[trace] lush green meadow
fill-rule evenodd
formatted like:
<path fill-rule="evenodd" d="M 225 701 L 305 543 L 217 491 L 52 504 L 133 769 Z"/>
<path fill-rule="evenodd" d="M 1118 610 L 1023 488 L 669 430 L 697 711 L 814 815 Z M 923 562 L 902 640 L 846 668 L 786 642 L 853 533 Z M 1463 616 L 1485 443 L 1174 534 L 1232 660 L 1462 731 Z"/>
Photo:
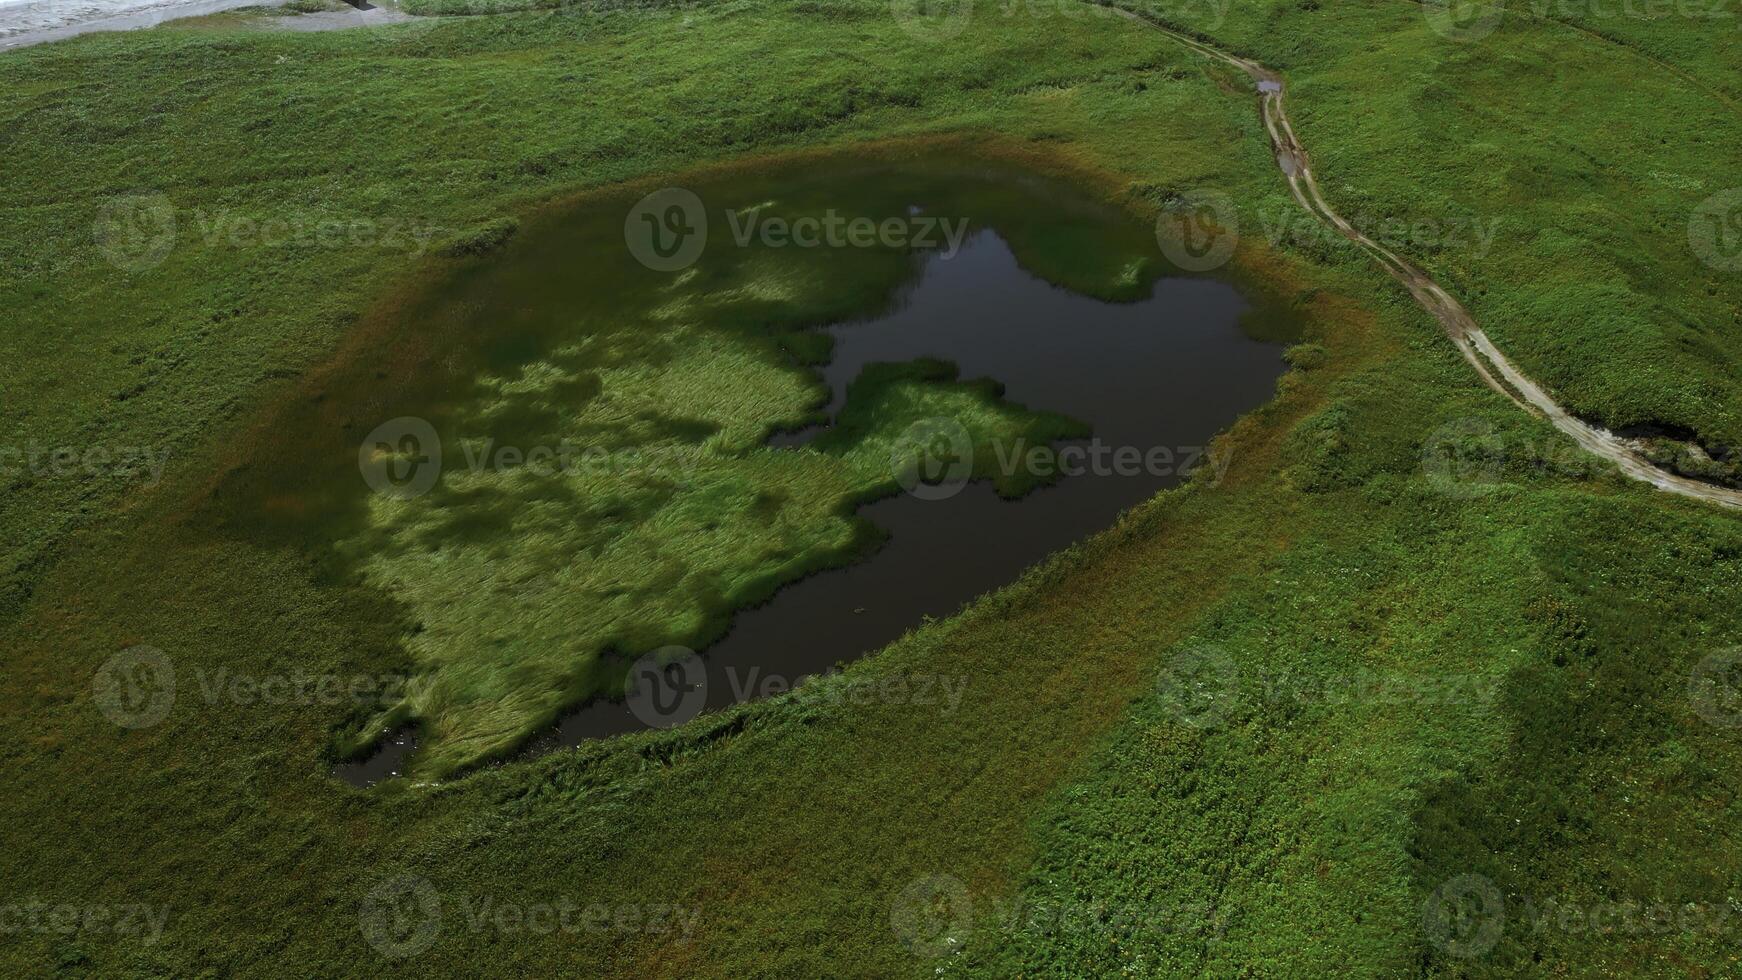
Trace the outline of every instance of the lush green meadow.
<path fill-rule="evenodd" d="M 933 43 L 881 3 L 739 0 L 672 9 L 582 9 L 426 20 L 376 31 L 274 35 L 251 21 L 75 40 L 1 55 L 0 445 L 148 450 L 165 469 L 8 470 L 0 503 L 0 698 L 7 791 L 0 799 L 0 963 L 17 975 L 426 975 L 555 971 L 631 976 L 762 975 L 1725 975 L 1736 970 L 1738 742 L 1726 701 L 1703 700 L 1695 666 L 1742 643 L 1742 522 L 1583 464 L 1570 444 L 1480 385 L 1429 318 L 1355 249 L 1288 224 L 1294 215 L 1245 83 L 1128 21 L 1072 6 L 978 4 L 960 35 Z M 414 364 L 430 290 L 528 233 L 544 204 L 626 181 L 656 186 L 693 167 L 874 141 L 896 157 L 942 141 L 1075 183 L 1142 220 L 1187 189 L 1219 188 L 1240 206 L 1241 248 L 1228 274 L 1290 309 L 1307 334 L 1276 397 L 1227 434 L 1228 479 L 1166 494 L 1001 591 L 819 684 L 690 723 L 449 778 L 351 790 L 329 775 L 332 750 L 367 714 L 351 703 L 235 696 L 222 677 L 432 675 L 402 603 L 385 590 L 335 577 L 303 550 L 223 532 L 258 491 L 245 475 L 281 419 L 320 417 L 309 390 L 360 344 Z M 1400 224 L 1396 243 L 1455 291 L 1507 353 L 1591 419 L 1691 433 L 1713 448 L 1742 443 L 1742 284 L 1691 249 L 1687 226 L 1703 200 L 1736 184 L 1735 22 L 1597 20 L 1604 38 L 1519 16 L 1474 43 L 1435 35 L 1417 4 L 1393 1 L 1183 7 L 1161 15 L 1286 72 L 1291 112 L 1331 202 L 1353 219 Z M 174 661 L 178 696 L 161 724 L 118 728 L 94 704 L 93 675 L 112 654 L 143 643 Z M 441 926 L 404 959 L 370 942 L 384 883 L 410 879 L 438 895 Z M 1472 875 L 1504 895 L 1500 931 L 1474 951 L 1423 909 Z M 161 910 L 162 936 L 11 926 L 29 904 Z M 856 688 L 923 675 L 966 683 L 957 710 L 852 695 Z M 1476 473 L 1433 465 L 1447 425 L 1503 448 Z M 176 223 L 162 256 L 156 211 L 116 242 L 113 201 L 162 194 Z M 583 928 L 541 928 L 525 911 L 570 905 L 606 910 Z M 814 406 L 814 392 L 792 375 L 760 383 L 794 417 Z M 701 380 L 691 390 L 724 432 L 745 413 Z M 841 465 L 829 502 L 865 492 L 868 472 Z M 418 571 L 374 546 L 375 583 Z M 1659 927 L 1609 909 L 1698 909 Z M 770 346 L 704 371 L 768 371 Z M 1058 266 L 1047 274 L 1074 284 L 1117 270 Z M 388 513 L 371 533 L 416 535 Z M 1483 247 L 1449 229 L 1494 228 Z"/>

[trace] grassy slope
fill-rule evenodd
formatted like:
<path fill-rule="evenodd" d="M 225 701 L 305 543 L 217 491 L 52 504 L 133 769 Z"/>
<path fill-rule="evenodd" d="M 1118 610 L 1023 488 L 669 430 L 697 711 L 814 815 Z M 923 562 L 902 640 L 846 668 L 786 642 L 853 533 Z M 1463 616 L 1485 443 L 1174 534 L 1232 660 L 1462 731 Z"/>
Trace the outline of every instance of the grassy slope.
<path fill-rule="evenodd" d="M 1334 207 L 1376 230 L 1400 221 L 1398 241 L 1459 296 L 1502 348 L 1578 413 L 1613 428 L 1659 423 L 1696 432 L 1712 448 L 1742 446 L 1742 385 L 1731 368 L 1742 351 L 1736 312 L 1742 293 L 1736 277 L 1705 265 L 1688 245 L 1688 221 L 1707 196 L 1737 186 L 1731 161 L 1742 155 L 1742 111 L 1640 56 L 1651 50 L 1718 91 L 1732 82 L 1735 21 L 1595 19 L 1608 30 L 1679 39 L 1676 45 L 1621 46 L 1540 18 L 1509 15 L 1495 33 L 1476 41 L 1451 41 L 1432 33 L 1419 5 L 1401 0 L 1376 1 L 1309 8 L 1273 2 L 1248 15 L 1234 9 L 1219 28 L 1202 15 L 1173 17 L 1285 71 L 1292 83 L 1290 113 Z M 1448 248 L 1443 231 L 1470 221 L 1495 229 L 1491 248 L 1477 248 L 1469 236 Z M 1363 111 L 1346 109 L 1358 91 Z"/>
<path fill-rule="evenodd" d="M 1229 483 L 1174 496 L 968 615 L 923 629 L 862 669 L 966 676 L 970 694 L 957 714 L 817 703 L 819 693 L 728 712 L 688 727 L 488 772 L 438 791 L 342 792 L 313 765 L 336 720 L 328 708 L 246 711 L 184 697 L 164 726 L 122 734 L 91 711 L 89 672 L 120 645 L 154 641 L 189 666 L 361 673 L 400 663 L 373 610 L 336 607 L 288 557 L 193 538 L 168 520 L 226 430 L 278 369 L 311 365 L 404 261 L 373 253 L 176 253 L 156 275 L 130 280 L 102 269 L 87 242 L 97 194 L 152 188 L 203 202 L 400 214 L 465 229 L 552 189 L 673 167 L 695 143 L 703 154 L 963 125 L 1043 138 L 1135 183 L 1106 185 L 1141 205 L 1158 189 L 1211 182 L 1274 214 L 1283 200 L 1244 93 L 1223 92 L 1186 56 L 1130 27 L 1091 19 L 981 17 L 960 43 L 923 48 L 894 28 L 883 7 L 707 10 L 687 29 L 658 20 L 575 45 L 587 21 L 530 19 L 312 38 L 93 38 L 0 61 L 0 84 L 27 96 L 7 119 L 8 191 L 8 236 L 7 427 L 43 440 L 148 440 L 183 450 L 170 486 L 110 515 L 107 489 L 36 483 L 6 493 L 5 541 L 21 542 L 5 682 L 15 790 L 0 804 L 10 891 L 58 900 L 169 903 L 170 932 L 158 946 L 26 934 L 3 947 L 20 970 L 60 963 L 179 973 L 210 967 L 380 972 L 357 928 L 357 901 L 385 875 L 412 869 L 449 898 L 447 928 L 408 969 L 578 967 L 601 973 L 932 972 L 890 933 L 890 904 L 915 877 L 952 874 L 976 896 L 1211 902 L 1227 922 L 1219 943 L 1162 936 L 1110 950 L 1101 938 L 976 932 L 956 966 L 1083 972 L 1123 960 L 1142 969 L 1339 968 L 1366 975 L 1443 967 L 1418 927 L 1422 896 L 1450 875 L 1474 870 L 1528 894 L 1580 898 L 1656 888 L 1680 900 L 1723 902 L 1733 828 L 1734 742 L 1688 716 L 1679 681 L 1691 662 L 1742 633 L 1736 522 L 1608 479 L 1578 480 L 1516 451 L 1503 488 L 1469 501 L 1436 494 L 1420 473 L 1420 442 L 1448 418 L 1491 417 L 1515 446 L 1557 451 L 1555 437 L 1482 392 L 1407 299 L 1338 247 L 1247 253 L 1249 265 L 1310 302 L 1325 361 L 1241 427 Z M 1353 63 L 1385 8 L 1347 12 L 1339 29 L 1297 30 L 1293 13 L 1232 12 L 1221 34 L 1291 71 L 1295 112 L 1334 197 L 1353 181 L 1411 200 L 1399 160 L 1433 160 L 1433 142 L 1466 108 L 1435 125 L 1378 125 L 1448 103 L 1407 97 L 1423 61 L 1404 31 Z M 1221 644 L 1241 669 L 1468 671 L 1503 678 L 1501 698 L 1453 707 L 1294 708 L 1258 698 L 1209 731 L 1183 730 L 1142 694 L 1182 641 Z M 701 911 L 698 937 L 470 933 L 452 901 L 570 896 L 585 902 L 681 902 Z M 1662 944 L 1550 934 L 1544 954 L 1573 971 L 1727 963 L 1725 948 L 1674 937 Z M 1517 171 L 1478 168 L 1486 184 L 1433 183 L 1476 212 L 1503 196 L 1550 196 Z M 1736 303 L 1695 277 L 1630 281 L 1654 304 Z M 1493 255 L 1451 277 L 1466 297 L 1520 290 L 1518 275 Z M 1439 85 L 1509 85 L 1467 57 L 1430 62 Z M 1594 237 L 1608 216 L 1540 205 Z M 1531 953 L 1511 934 L 1484 968 L 1505 968 Z M 67 350 L 81 350 L 81 386 L 67 384 Z M 1509 137 L 1529 152 L 1546 136 L 1527 127 Z M 1580 375 L 1606 370 L 1585 348 Z"/>

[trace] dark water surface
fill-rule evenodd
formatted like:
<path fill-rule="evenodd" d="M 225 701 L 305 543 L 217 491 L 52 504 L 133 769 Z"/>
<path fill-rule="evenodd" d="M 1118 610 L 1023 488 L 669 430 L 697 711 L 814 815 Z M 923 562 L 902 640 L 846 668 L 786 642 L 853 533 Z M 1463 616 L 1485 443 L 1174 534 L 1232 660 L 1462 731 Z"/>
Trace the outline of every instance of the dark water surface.
<path fill-rule="evenodd" d="M 846 387 L 867 363 L 933 357 L 956 362 L 964 378 L 988 376 L 1003 382 L 1007 399 L 1090 422 L 1095 436 L 1078 444 L 1085 449 L 1135 447 L 1158 466 L 1107 466 L 1069 477 L 1017 500 L 1002 500 L 985 481 L 970 483 L 946 499 L 923 500 L 906 494 L 868 504 L 858 513 L 891 533 L 890 540 L 867 561 L 811 576 L 780 591 L 771 602 L 738 614 L 728 635 L 703 651 L 707 709 L 723 707 L 761 689 L 770 676 L 789 684 L 876 650 L 929 617 L 945 617 L 976 596 L 1008 583 L 1041 558 L 1110 525 L 1118 513 L 1181 481 L 1180 469 L 1199 458 L 1210 438 L 1271 395 L 1283 369 L 1282 345 L 1252 340 L 1237 323 L 1249 304 L 1227 283 L 1205 279 L 1162 279 L 1147 300 L 1114 304 L 1069 292 L 1023 271 L 1003 240 L 982 231 L 954 258 L 932 257 L 902 307 L 885 317 L 828 328 L 837 340 L 833 359 L 822 372 L 833 393 L 830 412 L 839 409 Z M 572 713 L 530 749 L 536 753 L 647 727 L 621 702 L 601 702 Z M 803 444 L 815 431 L 774 438 L 776 444 Z"/>
<path fill-rule="evenodd" d="M 862 506 L 857 513 L 889 534 L 881 546 L 856 563 L 810 575 L 779 589 L 768 602 L 735 614 L 726 635 L 701 650 L 706 677 L 689 679 L 711 709 L 774 690 L 872 652 L 930 617 L 945 617 L 976 596 L 1009 583 L 1041 558 L 1110 525 L 1121 511 L 1180 481 L 1189 465 L 1226 466 L 1203 454 L 1212 437 L 1270 396 L 1283 369 L 1282 344 L 1254 339 L 1242 326 L 1252 307 L 1233 286 L 1215 279 L 1167 277 L 1150 229 L 1061 182 L 955 157 L 928 161 L 808 163 L 802 176 L 761 174 L 729 188 L 735 200 L 800 202 L 813 213 L 837 203 L 851 213 L 913 214 L 928 210 L 974 219 L 961 251 L 788 250 L 774 255 L 796 274 L 841 283 L 835 308 L 860 311 L 820 317 L 834 349 L 816 373 L 829 392 L 821 417 L 832 418 L 844 403 L 846 388 L 868 364 L 933 358 L 955 362 L 963 379 L 990 378 L 1002 384 L 1006 401 L 1087 422 L 1093 437 L 1066 445 L 1102 466 L 1012 499 L 1001 498 L 987 481 L 972 482 L 940 500 L 900 493 Z M 475 308 L 502 307 L 504 325 L 457 353 L 434 350 L 426 360 L 453 374 L 446 382 L 419 380 L 431 394 L 406 393 L 377 411 L 442 417 L 442 405 L 464 391 L 474 365 L 509 357 L 529 360 L 568 341 L 576 305 L 635 288 L 637 272 L 610 265 L 622 251 L 622 209 L 576 216 L 572 244 L 529 244 L 502 257 L 498 301 L 466 284 L 448 289 L 454 307 L 479 323 Z M 594 700 L 528 745 L 532 754 L 645 727 L 623 702 Z M 373 756 L 335 769 L 349 783 L 364 786 L 399 773 L 419 744 L 410 730 L 394 733 Z M 304 496 L 327 507 L 325 520 L 342 523 L 355 493 L 355 468 Z M 574 263 L 586 289 L 551 284 L 564 248 L 582 257 L 614 235 L 597 261 Z M 801 453 L 825 426 L 773 433 L 768 444 Z M 768 253 L 722 253 L 710 237 L 710 262 L 768 261 Z M 1019 466 L 1022 447 L 1005 447 L 1006 457 Z"/>

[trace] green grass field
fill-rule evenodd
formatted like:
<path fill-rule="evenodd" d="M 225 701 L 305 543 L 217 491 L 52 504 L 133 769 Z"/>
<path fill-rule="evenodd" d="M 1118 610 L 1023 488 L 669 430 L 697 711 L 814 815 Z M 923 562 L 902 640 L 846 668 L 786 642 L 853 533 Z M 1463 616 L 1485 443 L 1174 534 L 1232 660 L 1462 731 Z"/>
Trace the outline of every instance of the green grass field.
<path fill-rule="evenodd" d="M 143 454 L 164 468 L 15 466 L 0 475 L 0 696 L 7 792 L 0 796 L 0 962 L 13 975 L 712 975 L 1725 976 L 1738 969 L 1738 742 L 1724 653 L 1742 644 L 1742 522 L 1582 462 L 1572 444 L 1481 385 L 1430 318 L 1356 249 L 1320 234 L 1276 232 L 1296 217 L 1245 82 L 1126 20 L 1072 6 L 976 4 L 962 33 L 936 44 L 881 2 L 733 2 L 424 19 L 380 30 L 287 35 L 236 22 L 91 37 L 0 54 L 2 446 Z M 215 677 L 398 676 L 460 702 L 508 675 L 518 691 L 578 692 L 558 643 L 523 674 L 466 653 L 479 565 L 432 572 L 389 544 L 420 533 L 414 508 L 347 516 L 331 540 L 366 542 L 337 567 L 233 531 L 275 473 L 261 447 L 297 443 L 335 364 L 415 377 L 444 325 L 417 312 L 462 271 L 537 241 L 539 217 L 592 191 L 792 153 L 860 152 L 902 157 L 946 143 L 1073 184 L 1144 223 L 1180 192 L 1218 188 L 1239 205 L 1240 249 L 1227 274 L 1289 312 L 1305 335 L 1275 398 L 1227 433 L 1228 478 L 1167 493 L 1024 577 L 823 682 L 681 726 L 445 777 L 514 743 L 555 702 L 479 699 L 455 750 L 415 778 L 353 791 L 328 770 L 380 705 L 224 693 Z M 1364 223 L 1396 222 L 1395 244 L 1455 291 L 1508 354 L 1587 419 L 1693 436 L 1716 454 L 1742 442 L 1742 281 L 1689 242 L 1701 204 L 1736 185 L 1742 138 L 1735 20 L 1512 10 L 1492 35 L 1462 44 L 1438 35 L 1415 3 L 1186 6 L 1160 15 L 1287 73 L 1291 113 L 1331 203 Z M 814 407 L 816 391 L 768 335 L 710 350 L 682 325 L 657 334 L 670 359 L 637 349 L 654 386 L 741 443 Z M 837 507 L 883 478 L 844 447 L 812 473 L 769 475 L 722 461 L 719 480 L 821 488 L 781 557 L 739 553 L 743 532 L 691 543 L 729 569 L 814 569 L 851 543 Z M 112 655 L 143 644 L 174 663 L 177 697 L 161 723 L 129 730 L 104 717 L 92 678 Z M 1504 452 L 1476 485 L 1423 462 L 1449 426 L 1491 433 Z M 893 380 L 883 395 L 957 399 L 991 426 L 1061 425 L 971 389 Z M 654 581 L 642 611 L 679 636 L 704 635 L 722 614 Z M 917 676 L 964 683 L 956 711 L 853 692 Z M 1034 259 L 1050 278 L 1082 288 L 1119 281 L 1117 268 Z M 461 406 L 481 418 L 530 392 L 506 384 Z M 866 296 L 805 295 L 790 310 L 863 309 Z M 161 932 L 119 926 L 114 909 L 161 916 Z M 894 406 L 865 442 L 923 409 Z M 880 296 L 899 275 L 882 269 L 861 285 Z M 406 391 L 382 384 L 370 421 Z"/>

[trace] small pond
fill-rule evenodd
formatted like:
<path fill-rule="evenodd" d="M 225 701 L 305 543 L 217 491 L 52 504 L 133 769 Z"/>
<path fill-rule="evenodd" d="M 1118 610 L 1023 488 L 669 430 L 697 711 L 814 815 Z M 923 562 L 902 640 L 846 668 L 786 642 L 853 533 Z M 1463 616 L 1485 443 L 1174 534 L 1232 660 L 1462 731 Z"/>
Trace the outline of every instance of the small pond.
<path fill-rule="evenodd" d="M 405 771 L 438 777 L 517 751 L 542 751 L 645 726 L 623 699 L 636 658 L 674 645 L 700 651 L 698 674 L 682 680 L 706 709 L 757 696 L 858 657 L 1000 585 L 1202 466 L 1228 465 L 1205 451 L 1214 436 L 1274 393 L 1287 329 L 1220 279 L 1171 273 L 1150 227 L 1073 183 L 961 149 L 818 156 L 670 181 L 679 191 L 604 194 L 548 211 L 498 246 L 452 263 L 369 318 L 334 362 L 287 402 L 215 495 L 223 532 L 307 555 L 317 579 L 377 607 L 412 678 L 385 703 L 358 707 L 344 737 L 383 746 L 337 774 L 359 786 Z M 915 483 L 914 434 L 959 438 L 972 465 Z"/>

